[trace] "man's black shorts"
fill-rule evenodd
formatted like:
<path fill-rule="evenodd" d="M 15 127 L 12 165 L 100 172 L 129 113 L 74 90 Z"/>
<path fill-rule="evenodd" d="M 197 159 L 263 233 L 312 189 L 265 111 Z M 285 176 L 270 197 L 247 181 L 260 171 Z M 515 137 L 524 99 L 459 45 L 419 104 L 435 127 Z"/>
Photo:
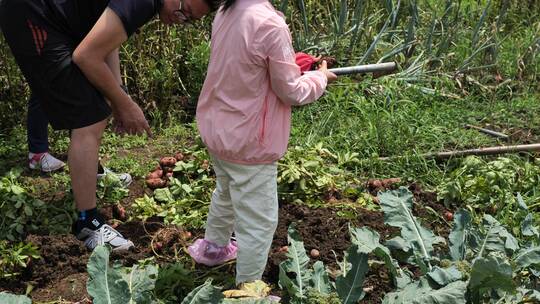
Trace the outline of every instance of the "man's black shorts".
<path fill-rule="evenodd" d="M 50 123 L 54 129 L 76 129 L 88 126 L 104 120 L 111 115 L 111 109 L 100 92 L 91 84 L 78 67 L 72 60 L 72 54 L 79 42 L 73 37 L 63 31 L 43 14 L 44 1 L 34 0 L 0 0 L 0 27 L 10 48 L 32 91 L 39 99 Z"/>

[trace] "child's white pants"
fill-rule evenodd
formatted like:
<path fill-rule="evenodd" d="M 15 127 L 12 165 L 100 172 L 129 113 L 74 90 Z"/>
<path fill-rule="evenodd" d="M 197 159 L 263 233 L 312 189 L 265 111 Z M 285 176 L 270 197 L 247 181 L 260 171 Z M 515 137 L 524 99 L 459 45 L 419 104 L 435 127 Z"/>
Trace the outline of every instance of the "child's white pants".
<path fill-rule="evenodd" d="M 234 230 L 238 246 L 236 273 L 236 283 L 248 282 L 261 279 L 266 265 L 269 252 L 278 221 L 277 172 L 277 163 L 265 165 L 245 165 L 227 162 L 212 156 L 213 166 L 216 176 L 216 188 L 212 196 L 212 200 L 206 227 L 205 239 L 215 243 L 220 246 L 225 246 L 230 240 L 231 235 Z"/>

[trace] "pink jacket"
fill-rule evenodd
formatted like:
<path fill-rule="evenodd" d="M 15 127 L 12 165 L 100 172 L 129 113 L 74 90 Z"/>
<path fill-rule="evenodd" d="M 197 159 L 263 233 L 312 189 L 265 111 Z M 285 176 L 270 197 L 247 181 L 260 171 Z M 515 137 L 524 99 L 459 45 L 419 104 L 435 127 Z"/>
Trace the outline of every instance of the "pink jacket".
<path fill-rule="evenodd" d="M 210 60 L 207 75 L 198 102 L 196 118 L 200 134 L 210 153 L 223 160 L 243 164 L 262 164 L 274 162 L 282 157 L 286 151 L 290 132 L 291 106 L 308 104 L 316 100 L 323 94 L 327 84 L 327 77 L 320 71 L 308 72 L 302 75 L 296 63 L 290 32 L 282 14 L 274 9 L 268 0 L 239 0 L 226 12 L 218 12 L 213 22 Z"/>

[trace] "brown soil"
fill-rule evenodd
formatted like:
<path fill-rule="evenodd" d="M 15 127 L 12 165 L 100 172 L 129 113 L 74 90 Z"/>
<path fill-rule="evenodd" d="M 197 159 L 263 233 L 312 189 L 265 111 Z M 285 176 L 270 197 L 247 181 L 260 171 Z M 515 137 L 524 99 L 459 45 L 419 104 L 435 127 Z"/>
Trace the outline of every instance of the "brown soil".
<path fill-rule="evenodd" d="M 320 253 L 319 259 L 332 270 L 339 269 L 336 258 L 340 261 L 343 257 L 343 252 L 347 250 L 350 245 L 349 225 L 358 227 L 367 226 L 379 232 L 382 241 L 398 233 L 398 229 L 384 225 L 383 213 L 364 210 L 359 210 L 359 217 L 350 223 L 349 220 L 337 217 L 336 210 L 327 208 L 313 209 L 303 206 L 285 204 L 280 207 L 280 218 L 266 270 L 265 277 L 270 283 L 277 283 L 279 278 L 279 263 L 285 260 L 285 253 L 279 252 L 280 247 L 287 245 L 287 230 L 290 224 L 294 223 L 304 243 L 305 248 L 309 252 L 313 249 L 317 249 Z M 384 294 L 393 288 L 385 268 L 371 268 L 364 283 L 364 289 L 369 290 L 362 303 L 380 303 Z"/>
<path fill-rule="evenodd" d="M 264 279 L 276 286 L 278 281 L 278 264 L 285 259 L 284 253 L 279 252 L 280 247 L 287 245 L 287 228 L 291 223 L 295 223 L 307 251 L 316 249 L 321 253 L 317 259 L 323 261 L 332 272 L 338 269 L 337 260 L 341 260 L 344 252 L 350 246 L 349 225 L 358 227 L 367 226 L 379 232 L 382 241 L 397 235 L 400 230 L 384 225 L 383 213 L 359 209 L 358 216 L 352 220 L 341 218 L 336 214 L 340 209 L 330 208 L 311 209 L 305 206 L 283 203 L 280 207 L 280 219 L 269 257 Z M 81 242 L 70 235 L 40 236 L 30 235 L 28 239 L 40 248 L 42 259 L 35 260 L 26 270 L 18 281 L 0 282 L 0 291 L 5 290 L 20 294 L 25 292 L 27 285 L 31 285 L 35 288 L 31 294 L 34 301 L 46 302 L 61 299 L 68 301 L 88 303 L 90 298 L 86 292 L 86 265 L 90 255 Z M 164 225 L 160 219 L 152 218 L 144 222 L 136 221 L 125 223 L 116 228 L 135 243 L 137 249 L 123 254 L 111 253 L 111 259 L 119 261 L 126 266 L 130 266 L 143 259 L 154 256 L 157 263 L 171 263 L 179 257 L 186 257 L 185 248 L 194 238 L 202 236 L 202 231 L 192 231 L 193 237 L 178 227 Z M 410 188 L 416 196 L 417 201 L 414 212 L 429 219 L 424 224 L 440 235 L 447 236 L 449 228 L 443 220 L 433 220 L 433 213 L 425 210 L 427 205 L 440 214 L 445 208 L 436 203 L 434 195 L 422 191 L 419 186 L 413 184 Z M 385 267 L 372 265 L 364 283 L 366 295 L 362 303 L 380 303 L 385 293 L 390 291 L 394 288 Z M 127 200 L 123 201 L 122 205 L 127 206 L 136 197 L 142 196 L 145 190 L 141 181 L 137 181 L 131 188 L 133 192 Z M 233 265 L 219 269 L 232 274 L 234 270 Z M 206 270 L 206 268 L 197 266 L 197 270 Z"/>

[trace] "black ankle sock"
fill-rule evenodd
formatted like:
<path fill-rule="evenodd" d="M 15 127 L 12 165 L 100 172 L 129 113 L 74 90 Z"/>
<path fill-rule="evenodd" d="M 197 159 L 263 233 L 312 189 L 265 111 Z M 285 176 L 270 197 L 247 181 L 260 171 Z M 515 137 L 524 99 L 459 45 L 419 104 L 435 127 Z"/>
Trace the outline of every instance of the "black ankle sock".
<path fill-rule="evenodd" d="M 72 230 L 73 234 L 77 235 L 83 228 L 88 228 L 94 230 L 98 229 L 105 224 L 104 220 L 101 216 L 96 208 L 93 209 L 79 212 L 79 217 L 77 221 L 73 225 Z"/>
<path fill-rule="evenodd" d="M 81 211 L 78 212 L 78 220 L 83 221 L 84 221 L 89 218 L 94 218 L 98 215 L 98 211 L 97 208 L 93 208 L 93 209 Z"/>

